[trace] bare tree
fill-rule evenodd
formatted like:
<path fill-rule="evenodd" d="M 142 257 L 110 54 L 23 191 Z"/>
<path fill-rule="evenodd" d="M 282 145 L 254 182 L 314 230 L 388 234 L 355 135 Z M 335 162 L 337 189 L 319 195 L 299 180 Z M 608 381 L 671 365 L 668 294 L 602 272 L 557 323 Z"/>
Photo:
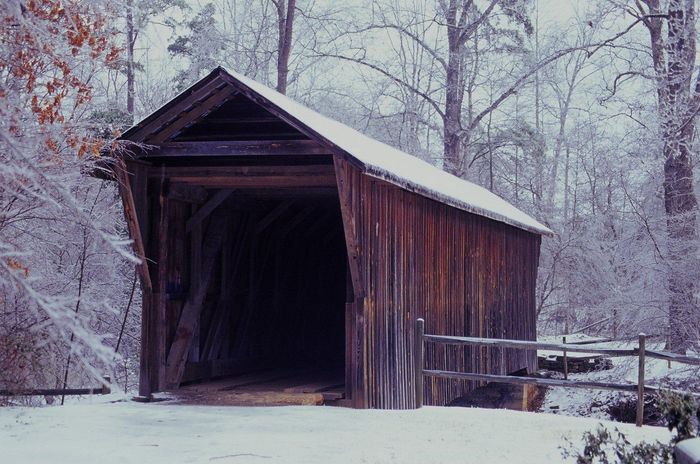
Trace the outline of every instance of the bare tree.
<path fill-rule="evenodd" d="M 58 10 L 52 2 L 11 2 L 0 3 L 0 19 L 7 27 L 0 29 L 0 191 L 0 300 L 4 301 L 0 320 L 0 338 L 9 330 L 16 330 L 20 346 L 30 350 L 31 355 L 11 354 L 10 370 L 0 374 L 0 382 L 14 386 L 32 386 L 52 376 L 60 386 L 61 354 L 69 353 L 90 373 L 97 374 L 96 365 L 109 365 L 113 359 L 112 351 L 92 328 L 93 316 L 106 308 L 104 293 L 94 291 L 97 280 L 87 281 L 97 275 L 87 257 L 96 249 L 86 250 L 84 261 L 71 251 L 88 243 L 101 249 L 97 264 L 106 277 L 115 264 L 130 256 L 125 240 L 119 235 L 114 217 L 106 218 L 91 208 L 81 193 L 96 181 L 85 178 L 82 170 L 92 170 L 102 144 L 85 120 L 94 93 L 90 82 L 106 67 L 114 65 L 118 58 L 118 49 L 110 40 L 105 11 L 112 12 L 99 2 L 70 2 Z M 24 375 L 35 367 L 26 362 L 39 359 L 47 371 Z M 84 272 L 81 284 L 72 271 L 81 268 Z M 107 203 L 100 203 L 99 212 L 112 211 Z M 86 237 L 85 241 L 74 242 L 75 237 Z"/>
<path fill-rule="evenodd" d="M 695 2 L 691 0 L 669 0 L 664 7 L 659 0 L 640 0 L 626 8 L 629 13 L 643 22 L 649 34 L 649 47 L 653 66 L 659 122 L 659 133 L 662 143 L 664 179 L 663 183 L 668 241 L 669 335 L 668 344 L 671 349 L 683 351 L 698 340 L 698 327 L 700 316 L 695 294 L 698 262 L 697 223 L 697 198 L 694 190 L 692 157 L 698 113 L 700 109 L 700 76 L 695 76 L 696 52 L 696 23 Z"/>
<path fill-rule="evenodd" d="M 294 17 L 296 6 L 296 0 L 271 0 L 274 4 L 277 11 L 278 21 L 277 84 L 276 88 L 279 93 L 286 94 L 289 71 L 289 60 L 293 42 L 293 33 Z"/>

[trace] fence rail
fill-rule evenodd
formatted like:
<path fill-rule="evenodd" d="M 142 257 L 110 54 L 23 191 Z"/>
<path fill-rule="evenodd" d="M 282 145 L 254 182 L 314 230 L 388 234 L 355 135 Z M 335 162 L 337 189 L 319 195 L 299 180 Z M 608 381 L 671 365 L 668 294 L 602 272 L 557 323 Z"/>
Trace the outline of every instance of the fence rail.
<path fill-rule="evenodd" d="M 55 389 L 38 389 L 16 390 L 0 390 L 0 397 L 19 396 L 58 396 L 81 395 L 104 394 L 109 394 L 111 391 L 110 386 L 110 377 L 106 376 L 105 375 L 103 384 L 94 388 L 77 388 Z"/>
<path fill-rule="evenodd" d="M 599 389 L 637 393 L 636 425 L 642 427 L 644 408 L 643 393 L 658 392 L 661 388 L 645 385 L 644 378 L 646 357 L 700 366 L 700 357 L 695 357 L 660 351 L 646 350 L 646 334 L 639 334 L 637 347 L 630 349 L 615 349 L 567 344 L 549 343 L 532 341 L 425 334 L 425 324 L 423 319 L 417 319 L 415 329 L 415 367 L 416 405 L 420 408 L 423 404 L 423 380 L 425 376 L 450 379 L 549 386 L 590 389 Z M 588 381 L 577 381 L 565 379 L 555 379 L 489 374 L 471 373 L 425 369 L 424 362 L 425 343 L 468 346 L 481 346 L 533 350 L 561 351 L 566 358 L 566 352 L 576 352 L 593 353 L 616 357 L 637 357 L 639 362 L 638 377 L 636 384 Z"/>

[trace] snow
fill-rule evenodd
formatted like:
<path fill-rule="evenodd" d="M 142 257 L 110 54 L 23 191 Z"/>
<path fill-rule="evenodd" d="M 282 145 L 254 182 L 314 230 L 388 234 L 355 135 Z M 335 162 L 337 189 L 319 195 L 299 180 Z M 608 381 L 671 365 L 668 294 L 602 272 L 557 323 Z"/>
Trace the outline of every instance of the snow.
<path fill-rule="evenodd" d="M 580 348 L 580 345 L 589 345 L 596 348 L 612 348 L 605 343 L 611 340 L 600 337 L 593 337 L 583 334 L 572 334 L 565 336 L 568 344 L 575 345 L 575 348 Z M 549 359 L 555 359 L 563 355 L 562 350 L 537 350 L 538 357 L 545 357 Z M 563 344 L 563 336 L 542 336 L 538 337 L 537 341 L 542 343 Z M 582 359 L 600 356 L 598 353 L 578 352 L 574 352 L 568 351 L 566 355 L 570 358 L 582 358 Z"/>
<path fill-rule="evenodd" d="M 105 402 L 104 398 L 96 398 L 81 404 L 36 408 L 0 408 L 0 446 L 3 462 L 92 464 L 129 463 L 324 463 L 537 463 L 562 461 L 560 446 L 565 444 L 564 437 L 579 445 L 582 434 L 597 427 L 598 420 L 501 410 L 425 407 L 419 410 L 390 411 L 319 407 L 297 407 L 253 408 L 180 405 L 170 402 L 145 404 L 127 401 Z M 634 441 L 668 440 L 669 434 L 665 429 L 645 426 L 641 430 L 629 425 L 606 423 L 609 428 L 618 427 Z"/>
<path fill-rule="evenodd" d="M 339 122 L 326 117 L 278 92 L 243 75 L 222 69 L 242 85 L 265 99 L 289 115 L 362 163 L 367 174 L 428 197 L 433 198 L 469 212 L 483 216 L 536 233 L 550 235 L 554 232 L 533 218 L 490 191 L 482 187 L 454 176 L 422 160 L 369 137 Z"/>
<path fill-rule="evenodd" d="M 553 360 L 557 358 L 563 356 L 563 352 L 556 350 L 537 350 L 538 357 L 544 357 Z M 567 357 L 570 358 L 581 358 L 579 359 L 594 358 L 601 355 L 596 353 L 580 352 L 571 352 L 567 351 Z"/>
<path fill-rule="evenodd" d="M 608 406 L 617 399 L 627 396 L 632 398 L 637 396 L 629 393 L 598 390 L 576 389 L 558 387 L 547 389 L 541 410 L 543 412 L 581 417 L 591 417 L 601 419 L 610 419 L 608 412 Z M 676 388 L 673 383 L 682 382 L 687 382 L 698 377 L 700 371 L 699 367 L 678 363 L 671 363 L 670 367 L 667 361 L 657 359 L 645 358 L 645 385 L 666 388 Z M 573 374 L 569 374 L 569 380 L 588 381 L 597 381 L 636 384 L 638 377 L 638 357 L 611 357 L 612 369 Z M 638 346 L 636 341 L 629 342 L 612 341 L 605 343 L 599 343 L 594 346 L 615 349 L 630 349 Z M 646 349 L 663 351 L 664 342 L 649 342 Z"/>
<path fill-rule="evenodd" d="M 596 337 L 581 333 L 576 334 L 558 335 L 538 336 L 537 342 L 548 343 L 563 343 L 563 337 L 566 337 L 566 343 L 575 344 L 588 344 L 610 342 L 612 339 L 601 337 Z"/>

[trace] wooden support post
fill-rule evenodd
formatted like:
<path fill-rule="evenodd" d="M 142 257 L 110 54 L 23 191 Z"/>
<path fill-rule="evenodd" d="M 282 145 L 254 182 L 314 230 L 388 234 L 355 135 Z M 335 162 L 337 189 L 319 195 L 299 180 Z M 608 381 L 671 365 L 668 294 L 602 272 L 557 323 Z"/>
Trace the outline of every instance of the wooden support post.
<path fill-rule="evenodd" d="M 424 384 L 424 378 L 423 374 L 424 364 L 424 345 L 423 340 L 425 332 L 424 320 L 420 318 L 416 320 L 414 347 L 415 377 L 415 386 L 416 408 L 420 408 L 423 406 Z"/>
<path fill-rule="evenodd" d="M 158 388 L 157 383 L 152 381 L 152 373 L 157 367 L 157 361 L 154 353 L 155 321 L 153 313 L 152 295 L 153 287 L 147 262 L 145 246 L 146 236 L 142 235 L 142 230 L 148 231 L 148 224 L 140 224 L 139 219 L 139 211 L 147 211 L 147 179 L 139 177 L 134 183 L 138 185 L 137 197 L 135 197 L 126 164 L 123 159 L 117 159 L 114 165 L 114 172 L 117 179 L 126 221 L 133 244 L 134 251 L 140 262 L 137 266 L 139 273 L 143 298 L 142 313 L 140 363 L 139 396 L 149 398 L 152 392 Z M 144 214 L 144 220 L 148 219 L 148 214 Z M 140 169 L 137 174 L 143 174 Z"/>
<path fill-rule="evenodd" d="M 110 388 L 111 382 L 111 377 L 107 375 L 106 375 L 102 377 L 104 382 L 103 382 L 101 394 L 110 394 L 111 392 L 111 386 Z"/>
<path fill-rule="evenodd" d="M 170 202 L 167 197 L 168 182 L 165 177 L 164 168 L 161 166 L 160 192 L 158 197 L 160 213 L 157 232 L 158 236 L 157 263 L 157 300 L 153 308 L 154 312 L 154 343 L 153 352 L 155 357 L 154 368 L 151 372 L 152 377 L 152 384 L 157 386 L 157 391 L 162 391 L 166 385 L 165 369 L 166 365 L 166 334 L 167 294 L 168 266 L 170 247 L 168 238 L 170 222 Z"/>
<path fill-rule="evenodd" d="M 568 359 L 567 352 L 565 349 L 563 352 L 563 365 L 564 379 L 567 380 L 568 378 Z M 566 337 L 565 335 L 562 339 L 563 344 L 566 344 Z"/>
<path fill-rule="evenodd" d="M 189 296 L 183 307 L 174 338 L 168 354 L 166 366 L 166 388 L 175 388 L 179 387 L 184 371 L 188 353 L 195 329 L 198 321 L 213 272 L 213 268 L 224 238 L 227 234 L 227 217 L 223 214 L 218 214 L 213 216 L 205 234 L 202 255 L 203 263 L 201 273 L 195 286 L 196 292 L 190 292 Z"/>
<path fill-rule="evenodd" d="M 233 193 L 234 189 L 222 189 L 218 191 L 187 220 L 186 227 L 186 232 L 191 233 L 194 228 L 203 221 L 215 210 Z"/>
<path fill-rule="evenodd" d="M 197 287 L 202 270 L 202 243 L 203 239 L 202 222 L 198 222 L 191 230 L 190 245 L 190 294 L 197 294 Z M 201 325 L 200 324 L 200 315 L 198 315 L 188 356 L 188 359 L 197 362 L 200 360 L 200 351 L 199 353 Z M 198 205 L 193 205 L 192 210 L 192 215 L 196 214 L 196 209 Z"/>
<path fill-rule="evenodd" d="M 638 355 L 639 359 L 637 392 L 638 396 L 637 401 L 637 405 L 636 426 L 640 428 L 643 424 L 644 406 L 644 392 L 645 370 L 645 345 L 646 335 L 643 333 L 639 333 L 639 342 Z"/>
<path fill-rule="evenodd" d="M 360 259 L 361 252 L 359 242 L 357 235 L 356 210 L 359 209 L 359 205 L 354 204 L 352 194 L 352 186 L 348 183 L 349 179 L 345 171 L 343 162 L 334 156 L 334 162 L 341 214 L 351 276 L 353 287 L 353 294 L 356 299 L 362 299 L 365 295 Z"/>

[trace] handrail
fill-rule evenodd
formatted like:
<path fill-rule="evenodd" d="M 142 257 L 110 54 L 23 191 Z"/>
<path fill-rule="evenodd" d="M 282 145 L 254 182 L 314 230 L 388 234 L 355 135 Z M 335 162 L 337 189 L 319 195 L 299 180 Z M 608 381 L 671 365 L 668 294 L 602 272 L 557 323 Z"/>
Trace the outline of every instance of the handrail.
<path fill-rule="evenodd" d="M 25 396 L 51 396 L 74 395 L 79 395 L 110 394 L 111 390 L 110 386 L 111 380 L 109 376 L 103 376 L 103 382 L 100 386 L 92 388 L 60 388 L 38 389 L 12 390 L 0 390 L 0 397 Z"/>
<path fill-rule="evenodd" d="M 538 349 L 556 351 L 578 352 L 604 354 L 611 356 L 637 356 L 637 349 L 617 349 L 603 348 L 587 345 L 586 346 L 518 340 L 469 337 L 433 335 L 425 334 L 424 340 L 430 342 L 454 345 L 468 345 L 491 346 L 503 348 Z"/>
<path fill-rule="evenodd" d="M 415 373 L 416 405 L 419 409 L 423 404 L 424 376 L 452 379 L 520 384 L 529 384 L 547 386 L 558 386 L 574 388 L 600 389 L 631 392 L 637 392 L 637 410 L 636 425 L 641 427 L 643 422 L 644 402 L 644 392 L 660 391 L 659 387 L 644 385 L 645 357 L 647 357 L 700 366 L 700 357 L 687 356 L 663 351 L 646 350 L 646 334 L 640 333 L 638 337 L 638 346 L 631 349 L 613 349 L 601 347 L 539 342 L 535 341 L 425 334 L 425 321 L 417 318 L 415 332 Z M 603 382 L 579 381 L 515 376 L 458 372 L 424 369 L 424 342 L 450 345 L 479 346 L 534 350 L 593 353 L 617 357 L 627 356 L 638 357 L 639 363 L 637 384 L 627 384 Z"/>

